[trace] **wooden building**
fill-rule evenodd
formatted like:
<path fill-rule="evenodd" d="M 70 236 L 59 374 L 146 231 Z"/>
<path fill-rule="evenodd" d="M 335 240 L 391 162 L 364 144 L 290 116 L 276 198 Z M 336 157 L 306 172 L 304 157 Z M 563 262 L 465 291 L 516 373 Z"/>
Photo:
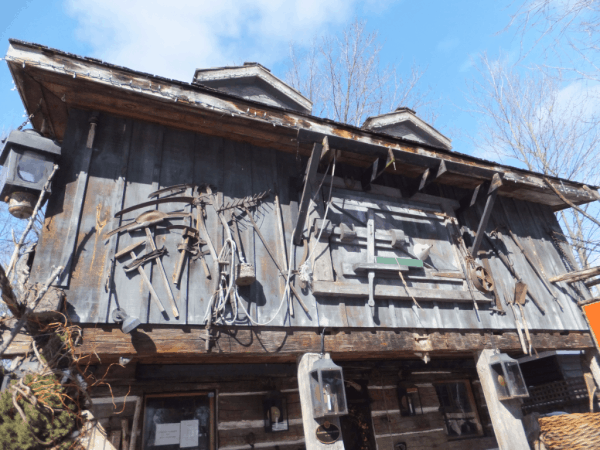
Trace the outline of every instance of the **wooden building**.
<path fill-rule="evenodd" d="M 311 115 L 311 102 L 258 64 L 195 71 L 192 84 L 168 79 L 12 39 L 6 60 L 35 130 L 61 144 L 61 155 L 31 271 L 32 281 L 46 281 L 54 266 L 65 266 L 55 284 L 66 292 L 65 312 L 84 329 L 80 355 L 88 355 L 99 377 L 112 364 L 103 387 L 94 389 L 95 413 L 109 429 L 119 429 L 123 417 L 140 430 L 136 448 L 271 449 L 326 448 L 312 443 L 319 420 L 306 422 L 311 399 L 303 396 L 299 381 L 302 355 L 322 352 L 322 347 L 343 370 L 349 414 L 340 418 L 341 439 L 329 448 L 361 449 L 518 449 L 522 432 L 508 433 L 500 425 L 508 412 L 520 427 L 522 411 L 489 396 L 480 366 L 494 350 L 517 357 L 549 351 L 591 351 L 595 346 L 578 302 L 593 298 L 584 283 L 548 282 L 551 277 L 578 269 L 554 213 L 566 208 L 598 200 L 597 188 L 491 162 L 452 151 L 451 141 L 406 108 L 366 120 L 362 129 Z M 141 322 L 134 331 L 124 334 L 116 309 Z M 528 286 L 524 306 L 514 304 L 516 283 Z M 126 395 L 140 398 L 138 411 Z"/>

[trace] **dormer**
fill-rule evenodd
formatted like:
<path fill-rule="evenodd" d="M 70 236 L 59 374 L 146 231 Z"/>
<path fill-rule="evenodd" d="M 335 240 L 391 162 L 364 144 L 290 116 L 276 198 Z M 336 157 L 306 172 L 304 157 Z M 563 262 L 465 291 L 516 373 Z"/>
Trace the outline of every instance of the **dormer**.
<path fill-rule="evenodd" d="M 206 86 L 250 100 L 272 106 L 280 107 L 310 114 L 312 110 L 312 102 L 299 92 L 283 82 L 272 74 L 270 70 L 258 63 L 252 62 L 247 62 L 242 66 L 237 66 L 203 69 L 197 69 L 192 83 Z"/>
<path fill-rule="evenodd" d="M 367 118 L 362 127 L 362 128 L 378 132 L 382 132 L 393 136 L 400 137 L 442 148 L 452 150 L 451 140 L 443 135 L 429 124 L 418 117 L 412 109 L 405 107 L 399 107 L 395 111 L 377 116 Z"/>

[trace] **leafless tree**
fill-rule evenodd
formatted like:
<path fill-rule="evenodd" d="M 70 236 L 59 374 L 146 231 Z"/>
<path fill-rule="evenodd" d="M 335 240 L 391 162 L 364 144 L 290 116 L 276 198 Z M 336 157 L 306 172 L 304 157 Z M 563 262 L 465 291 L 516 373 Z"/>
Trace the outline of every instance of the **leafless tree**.
<path fill-rule="evenodd" d="M 523 46 L 526 35 L 535 37 L 534 45 L 528 45 L 528 49 L 522 53 L 524 57 L 533 49 L 541 46 L 547 54 L 553 56 L 559 64 L 552 64 L 548 67 L 559 72 L 570 72 L 587 79 L 600 81 L 600 0 L 525 0 L 516 11 L 506 29 L 512 28 L 516 29 Z"/>
<path fill-rule="evenodd" d="M 600 116 L 595 107 L 595 100 L 585 88 L 577 90 L 577 85 L 571 85 L 566 89 L 559 79 L 543 71 L 529 70 L 526 74 L 502 61 L 491 61 L 484 53 L 478 64 L 479 77 L 471 84 L 469 98 L 473 112 L 479 119 L 479 133 L 475 140 L 478 148 L 509 161 L 516 161 L 530 170 L 558 177 L 584 182 L 591 185 L 598 185 L 600 181 Z M 584 268 L 597 259 L 600 246 L 600 229 L 575 211 L 560 213 L 559 217 L 576 251 L 579 261 Z M 588 214 L 598 217 L 598 208 L 594 203 L 585 207 Z"/>
<path fill-rule="evenodd" d="M 420 116 L 431 122 L 435 118 L 430 109 L 433 105 L 430 89 L 423 89 L 420 83 L 425 72 L 413 64 L 407 74 L 401 74 L 396 65 L 382 66 L 380 58 L 382 47 L 377 34 L 368 32 L 364 21 L 356 20 L 338 35 L 329 35 L 313 40 L 311 46 L 302 53 L 294 43 L 290 45 L 289 69 L 286 75 L 286 82 L 309 98 L 313 103 L 313 113 L 341 122 L 359 126 L 367 117 L 391 111 L 399 106 L 407 106 L 419 112 Z"/>

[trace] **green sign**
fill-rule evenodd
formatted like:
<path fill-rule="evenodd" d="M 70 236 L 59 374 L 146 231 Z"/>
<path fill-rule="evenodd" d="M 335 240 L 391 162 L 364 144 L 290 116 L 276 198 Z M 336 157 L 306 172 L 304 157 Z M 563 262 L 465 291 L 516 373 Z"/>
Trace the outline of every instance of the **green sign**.
<path fill-rule="evenodd" d="M 378 256 L 375 261 L 379 264 L 399 265 L 404 266 L 423 268 L 423 261 L 418 259 L 404 258 L 386 257 L 382 257 Z"/>

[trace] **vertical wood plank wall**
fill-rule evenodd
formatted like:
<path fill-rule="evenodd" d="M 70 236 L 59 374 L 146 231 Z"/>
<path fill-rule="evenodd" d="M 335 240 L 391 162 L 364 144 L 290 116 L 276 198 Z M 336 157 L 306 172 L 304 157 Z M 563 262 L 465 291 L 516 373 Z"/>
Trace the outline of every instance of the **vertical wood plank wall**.
<path fill-rule="evenodd" d="M 100 114 L 73 262 L 70 284 L 67 291 L 69 317 L 80 323 L 111 323 L 111 312 L 118 306 L 147 324 L 203 324 L 209 300 L 215 287 L 216 274 L 210 255 L 206 258 L 212 273 L 212 281 L 206 278 L 200 261 L 187 261 L 179 289 L 170 282 L 180 315 L 176 319 L 170 310 L 166 288 L 155 263 L 145 265 L 144 269 L 167 311 L 167 316 L 160 314 L 138 272 L 125 273 L 122 267 L 130 257 L 116 261 L 112 270 L 114 252 L 146 237 L 143 230 L 121 234 L 108 240 L 103 236 L 107 231 L 130 221 L 146 210 L 142 209 L 126 214 L 121 221 L 112 218 L 117 210 L 147 201 L 150 193 L 157 189 L 180 183 L 207 184 L 216 187 L 222 204 L 277 187 L 280 198 L 287 252 L 293 252 L 292 269 L 298 269 L 304 248 L 288 246 L 298 212 L 298 193 L 292 182 L 301 166 L 294 155 L 218 138 Z M 418 315 L 410 300 L 376 300 L 378 315 L 374 320 L 364 298 L 314 297 L 309 289 L 301 292 L 309 311 L 307 315 L 294 299 L 295 314 L 291 317 L 285 304 L 277 316 L 283 286 L 275 265 L 245 214 L 237 210 L 243 254 L 256 267 L 257 280 L 253 285 L 238 289 L 243 303 L 254 321 L 272 326 L 333 327 L 364 327 L 474 329 L 515 329 L 511 313 L 501 316 L 489 313 L 489 305 L 481 304 L 479 317 L 470 302 L 422 302 Z M 89 113 L 73 110 L 70 115 L 59 172 L 54 185 L 32 271 L 33 281 L 45 281 L 61 248 L 71 214 L 78 164 L 87 135 Z M 559 250 L 550 238 L 550 231 L 560 229 L 549 207 L 498 196 L 487 231 L 508 223 L 524 246 L 540 255 L 547 276 L 564 273 L 567 269 Z M 547 313 L 542 315 L 530 299 L 525 306 L 529 328 L 533 330 L 586 330 L 587 325 L 576 303 L 580 295 L 566 283 L 558 283 L 552 287 L 564 308 L 558 306 L 505 231 L 502 244 L 530 289 L 545 305 Z M 274 255 L 282 262 L 283 252 L 278 234 L 274 198 L 272 193 L 259 208 L 252 210 L 253 216 Z M 169 253 L 161 258 L 169 279 L 174 271 L 180 234 L 157 227 L 154 234 L 157 247 L 165 246 Z M 206 225 L 218 252 L 224 243 L 223 229 L 213 206 L 207 206 Z M 494 277 L 501 278 L 506 289 L 498 288 L 501 294 L 513 295 L 514 280 L 502 263 L 491 252 L 490 263 Z M 455 187 L 432 185 L 440 197 L 459 199 L 466 193 Z M 481 204 L 463 214 L 461 219 L 475 231 L 481 212 Z M 180 203 L 166 203 L 152 209 L 168 212 L 192 209 Z M 315 197 L 311 218 L 323 210 L 322 194 Z M 191 224 L 191 219 L 171 219 L 170 224 Z M 250 325 L 241 312 L 236 325 Z M 405 221 L 408 232 L 421 225 Z M 330 218 L 339 220 L 340 214 L 332 212 Z"/>

